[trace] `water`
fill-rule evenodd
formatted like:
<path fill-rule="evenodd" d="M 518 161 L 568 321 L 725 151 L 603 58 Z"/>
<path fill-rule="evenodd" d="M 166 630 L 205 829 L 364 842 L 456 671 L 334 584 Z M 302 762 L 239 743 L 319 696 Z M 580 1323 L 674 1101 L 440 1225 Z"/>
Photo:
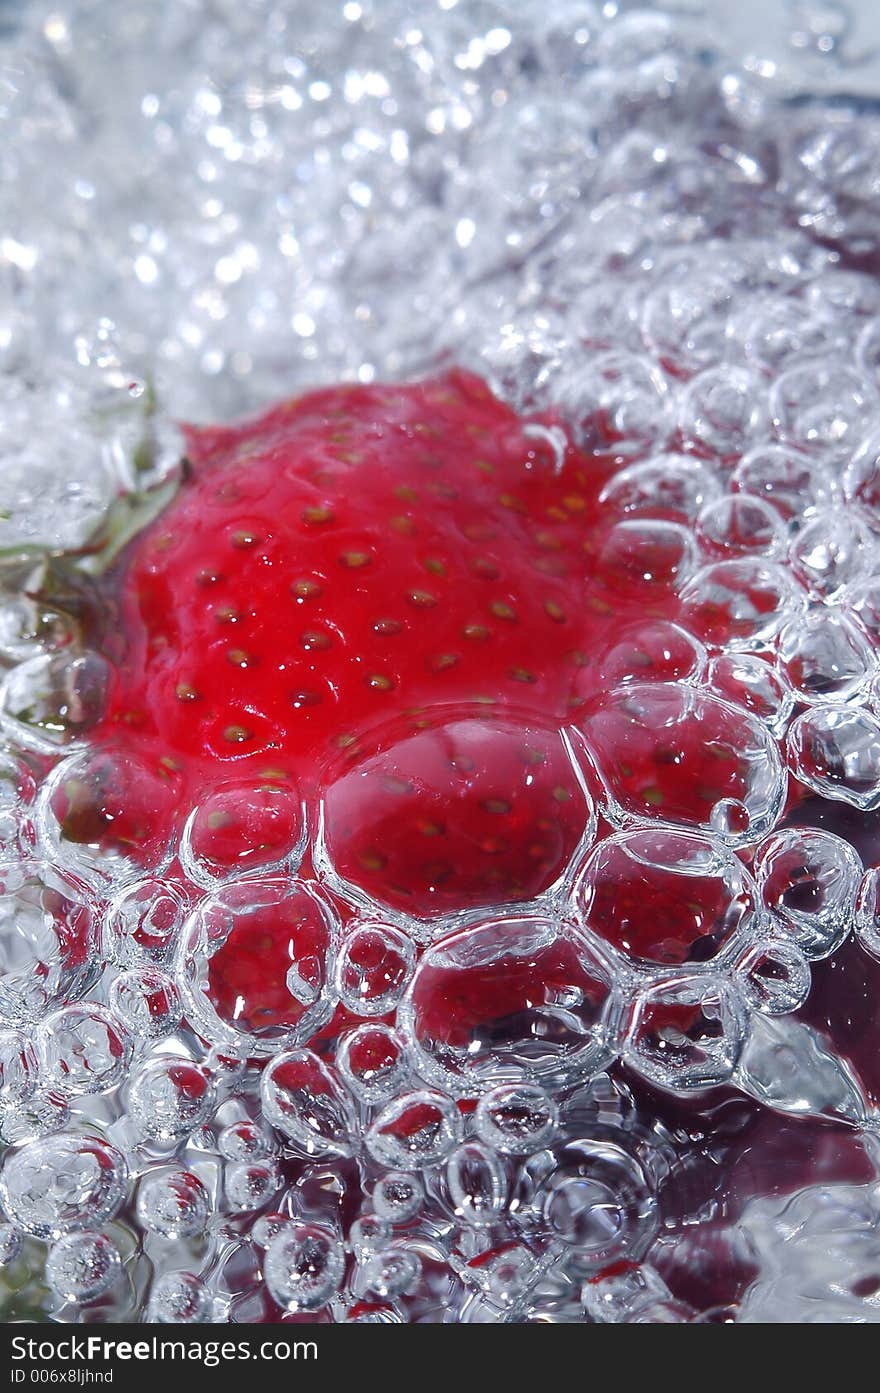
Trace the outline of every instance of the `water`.
<path fill-rule="evenodd" d="M 878 935 L 880 338 L 876 23 L 867 4 L 774 3 L 751 29 L 745 6 L 719 26 L 697 6 L 358 3 L 354 4 L 90 4 L 0 6 L 0 168 L 7 191 L 0 229 L 0 1125 L 4 1316 L 252 1322 L 302 1312 L 341 1321 L 876 1321 L 879 940 Z M 115 544 L 166 500 L 180 477 L 181 421 L 225 421 L 314 385 L 404 381 L 454 362 L 477 372 L 520 414 L 534 464 L 564 478 L 567 440 L 603 456 L 590 505 L 599 581 L 619 607 L 593 626 L 596 666 L 577 677 L 582 708 L 546 727 L 553 700 L 503 720 L 470 710 L 405 735 L 327 787 L 241 779 L 204 796 L 179 826 L 180 785 L 157 773 L 135 739 L 114 750 L 88 744 L 122 651 L 90 583 L 89 541 L 112 501 Z M 537 824 L 555 795 L 557 840 L 518 895 L 475 877 L 460 847 L 442 884 L 407 855 L 390 866 L 350 834 L 354 815 L 406 828 L 388 787 L 404 770 L 454 815 L 461 846 L 492 841 L 515 791 Z M 467 820 L 456 780 L 437 780 L 435 753 L 446 741 L 471 762 L 482 811 Z M 522 742 L 540 757 L 522 774 Z"/>

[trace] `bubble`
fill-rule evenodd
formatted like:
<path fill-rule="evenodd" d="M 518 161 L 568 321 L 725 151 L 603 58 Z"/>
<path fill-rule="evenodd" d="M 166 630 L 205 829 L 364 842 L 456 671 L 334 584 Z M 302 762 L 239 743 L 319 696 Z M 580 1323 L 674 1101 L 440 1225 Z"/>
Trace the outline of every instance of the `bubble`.
<path fill-rule="evenodd" d="M 409 1072 L 409 1066 L 402 1042 L 394 1030 L 380 1023 L 362 1025 L 342 1037 L 337 1050 L 336 1064 L 341 1076 L 356 1097 L 369 1104 L 379 1103 L 395 1092 L 404 1084 Z"/>
<path fill-rule="evenodd" d="M 628 515 L 644 513 L 668 517 L 683 523 L 694 519 L 704 506 L 721 495 L 721 487 L 708 464 L 684 455 L 662 454 L 618 470 L 604 486 L 598 499 L 604 508 Z"/>
<path fill-rule="evenodd" d="M 39 845 L 50 863 L 99 887 L 125 885 L 147 872 L 157 873 L 166 867 L 172 854 L 167 828 L 174 825 L 178 796 L 174 775 L 158 761 L 154 764 L 131 753 L 96 747 L 71 756 L 58 764 L 40 788 L 37 811 Z M 130 855 L 133 845 L 138 848 L 137 861 Z"/>
<path fill-rule="evenodd" d="M 472 1226 L 479 1227 L 498 1222 L 507 1208 L 508 1196 L 508 1180 L 498 1156 L 491 1146 L 481 1141 L 467 1141 L 458 1146 L 447 1161 L 446 1182 L 456 1216 Z"/>
<path fill-rule="evenodd" d="M 702 549 L 708 559 L 730 559 L 744 555 L 778 556 L 785 550 L 785 530 L 777 512 L 770 503 L 749 495 L 733 493 L 706 505 L 697 519 L 696 533 Z"/>
<path fill-rule="evenodd" d="M 251 1236 L 255 1244 L 265 1249 L 273 1237 L 292 1222 L 289 1216 L 278 1213 L 269 1213 L 259 1216 L 255 1221 L 251 1230 Z"/>
<path fill-rule="evenodd" d="M 603 840 L 588 856 L 574 888 L 573 898 L 582 924 L 632 959 L 645 963 L 672 964 L 709 961 L 723 950 L 732 937 L 748 934 L 756 919 L 757 889 L 739 859 L 718 840 L 681 832 L 657 828 L 614 834 Z"/>
<path fill-rule="evenodd" d="M 146 1319 L 152 1323 L 192 1324 L 198 1323 L 207 1317 L 210 1304 L 209 1294 L 203 1282 L 193 1273 L 176 1271 L 158 1275 L 153 1283 L 147 1308 Z"/>
<path fill-rule="evenodd" d="M 766 501 L 787 521 L 811 514 L 827 506 L 834 493 L 834 481 L 820 464 L 795 448 L 775 443 L 763 443 L 753 447 L 742 457 L 731 478 L 732 486 L 743 493 Z"/>
<path fill-rule="evenodd" d="M 802 606 L 802 598 L 786 571 L 774 562 L 750 557 L 715 562 L 699 570 L 681 589 L 682 621 L 690 632 L 705 644 L 729 651 L 768 649 L 787 620 L 797 616 Z"/>
<path fill-rule="evenodd" d="M 110 991 L 110 1004 L 116 1014 L 138 1042 L 159 1040 L 172 1033 L 180 1022 L 182 1011 L 179 993 L 173 979 L 157 968 L 142 967 L 128 970 L 114 979 Z"/>
<path fill-rule="evenodd" d="M 165 1239 L 181 1239 L 191 1237 L 204 1231 L 211 1211 L 210 1197 L 204 1184 L 197 1174 L 187 1170 L 174 1168 L 150 1172 L 141 1180 L 137 1195 L 136 1210 L 138 1220 L 144 1229 Z"/>
<path fill-rule="evenodd" d="M 477 1105 L 475 1120 L 477 1133 L 485 1144 L 507 1154 L 528 1154 L 549 1144 L 553 1137 L 558 1123 L 558 1113 L 556 1105 L 545 1089 L 534 1085 L 502 1085 L 483 1095 Z"/>
<path fill-rule="evenodd" d="M 608 1272 L 600 1272 L 588 1278 L 582 1290 L 581 1298 L 585 1310 L 592 1320 L 599 1323 L 629 1323 L 634 1315 L 647 1308 L 654 1306 L 668 1296 L 668 1289 L 657 1272 L 649 1264 L 612 1266 Z"/>
<path fill-rule="evenodd" d="M 684 438 L 696 452 L 723 460 L 737 460 L 766 430 L 766 392 L 762 380 L 757 374 L 741 368 L 726 365 L 706 369 L 691 380 L 682 393 L 679 403 L 679 422 Z"/>
<path fill-rule="evenodd" d="M 479 1266 L 471 1265 L 470 1274 L 485 1291 L 492 1301 L 503 1309 L 516 1308 L 540 1276 L 541 1269 L 535 1255 L 524 1245 L 508 1244 L 481 1256 Z"/>
<path fill-rule="evenodd" d="M 36 1138 L 49 1136 L 67 1126 L 70 1119 L 70 1102 L 67 1096 L 57 1090 L 40 1089 L 29 1098 L 20 1102 L 0 1115 L 0 1136 L 9 1144 L 31 1141 Z"/>
<path fill-rule="evenodd" d="M 5 1109 L 16 1106 L 30 1098 L 36 1088 L 39 1068 L 37 1055 L 32 1042 L 17 1030 L 0 1030 L 0 1108 Z"/>
<path fill-rule="evenodd" d="M 821 612 L 803 616 L 783 629 L 778 639 L 778 659 L 781 670 L 798 701 L 808 704 L 836 701 L 843 702 L 857 696 L 867 682 L 875 667 L 875 656 L 855 625 L 843 615 Z"/>
<path fill-rule="evenodd" d="M 696 974 L 659 981 L 638 994 L 630 1011 L 625 1049 L 625 1059 L 637 1072 L 656 1084 L 678 1090 L 700 1089 L 724 1082 L 731 1077 L 740 1054 L 744 1036 L 743 1011 L 735 991 L 724 979 L 708 975 Z"/>
<path fill-rule="evenodd" d="M 871 810 L 880 804 L 880 723 L 867 711 L 861 708 L 817 707 L 798 716 L 789 729 L 787 747 L 791 770 L 799 781 L 820 795 L 865 810 Z"/>
<path fill-rule="evenodd" d="M 461 1117 L 455 1104 L 442 1094 L 428 1090 L 417 1090 L 394 1100 L 385 1107 L 371 1125 L 365 1137 L 366 1144 L 373 1157 L 383 1165 L 396 1168 L 415 1164 L 426 1166 L 437 1164 L 445 1158 L 461 1139 L 462 1131 Z"/>
<path fill-rule="evenodd" d="M 572 927 L 536 917 L 489 921 L 452 935 L 423 953 L 398 1021 L 420 1073 L 453 1092 L 479 1093 L 501 1082 L 584 1079 L 603 1068 L 615 1052 L 614 1035 L 617 1005 L 612 971 L 607 960 Z"/>
<path fill-rule="evenodd" d="M 880 869 L 873 867 L 866 871 L 860 883 L 856 909 L 855 928 L 859 943 L 870 956 L 880 961 Z"/>
<path fill-rule="evenodd" d="M 811 985 L 811 974 L 808 959 L 794 942 L 775 941 L 750 947 L 738 965 L 742 989 L 747 1000 L 753 1008 L 768 1014 L 784 1014 L 797 1010 L 807 999 Z"/>
<path fill-rule="evenodd" d="M 774 825 L 781 812 L 786 787 L 777 747 L 766 727 L 741 709 L 680 683 L 632 685 L 610 694 L 579 722 L 588 757 L 603 782 L 605 815 L 618 827 L 634 820 L 648 823 L 660 821 L 694 831 L 718 832 L 731 847 L 748 844 Z M 719 823 L 712 813 L 721 805 L 729 805 L 732 799 L 739 805 L 739 816 L 731 824 Z"/>
<path fill-rule="evenodd" d="M 338 1241 L 328 1229 L 316 1224 L 294 1222 L 273 1237 L 267 1246 L 264 1263 L 264 1273 L 267 1286 L 272 1296 L 279 1305 L 290 1312 L 309 1312 L 318 1310 L 329 1301 L 340 1285 L 345 1267 L 344 1251 Z"/>
<path fill-rule="evenodd" d="M 678 372 L 693 373 L 710 366 L 724 356 L 728 331 L 728 316 L 736 297 L 736 287 L 729 277 L 706 268 L 691 276 L 670 277 L 649 292 L 642 306 L 641 324 L 646 342 L 662 362 L 668 364 Z"/>
<path fill-rule="evenodd" d="M 567 1143 L 559 1155 L 557 1167 L 547 1181 L 543 1203 L 543 1216 L 552 1234 L 570 1250 L 569 1264 L 577 1271 L 599 1270 L 624 1259 L 631 1261 L 643 1254 L 656 1231 L 658 1220 L 656 1199 L 650 1179 L 636 1157 L 613 1142 L 579 1138 Z"/>
<path fill-rule="evenodd" d="M 171 881 L 147 878 L 127 887 L 114 898 L 106 912 L 104 938 L 108 955 L 121 966 L 167 965 L 173 958 L 185 914 L 184 900 L 179 888 Z"/>
<path fill-rule="evenodd" d="M 225 1174 L 225 1190 L 227 1201 L 235 1211 L 245 1211 L 257 1209 L 269 1201 L 278 1189 L 280 1178 L 274 1160 L 238 1161 L 227 1166 Z"/>
<path fill-rule="evenodd" d="M 20 1026 L 32 1024 L 48 1010 L 81 997 L 93 982 L 98 970 L 95 949 L 95 919 L 89 895 L 81 884 L 34 861 L 10 862 L 0 863 L 0 1016 Z"/>
<path fill-rule="evenodd" d="M 74 745 L 99 719 L 109 678 L 109 664 L 97 654 L 84 652 L 75 657 L 65 654 L 35 656 L 12 667 L 0 683 L 0 724 L 13 748 L 43 755 L 57 755 L 67 746 Z"/>
<path fill-rule="evenodd" d="M 261 1123 L 248 1120 L 244 1120 L 229 1125 L 221 1130 L 217 1138 L 217 1148 L 221 1156 L 232 1162 L 259 1160 L 270 1156 L 273 1148 L 272 1139 Z"/>
<path fill-rule="evenodd" d="M 415 959 L 415 947 L 407 936 L 389 925 L 365 923 L 356 925 L 343 941 L 337 962 L 336 975 L 337 990 L 343 1003 L 357 1016 L 380 1016 L 395 1008 L 410 978 Z"/>
<path fill-rule="evenodd" d="M 580 368 L 556 384 L 555 397 L 573 428 L 575 438 L 583 450 L 600 450 L 612 443 L 616 454 L 627 455 L 641 453 L 644 448 L 661 444 L 671 429 L 666 380 L 653 364 L 637 355 L 618 350 L 594 355 Z"/>
<path fill-rule="evenodd" d="M 147 1064 L 136 1073 L 129 1086 L 129 1108 L 131 1119 L 144 1137 L 166 1142 L 185 1135 L 203 1124 L 210 1117 L 214 1104 L 214 1088 L 205 1071 L 185 1057 L 163 1056 Z"/>
<path fill-rule="evenodd" d="M 376 1214 L 366 1214 L 353 1223 L 349 1232 L 349 1242 L 357 1262 L 366 1263 L 372 1254 L 386 1247 L 391 1240 L 392 1234 L 392 1227 L 388 1220 Z"/>
<path fill-rule="evenodd" d="M 440 916 L 473 915 L 481 906 L 517 903 L 552 892 L 563 876 L 572 854 L 596 829 L 592 805 L 572 763 L 566 742 L 560 731 L 543 729 L 537 724 L 485 719 L 452 720 L 405 735 L 333 780 L 324 794 L 319 862 L 331 885 L 345 898 L 381 922 L 390 914 L 396 923 L 426 921 L 426 932 L 438 932 Z"/>
<path fill-rule="evenodd" d="M 267 783 L 258 788 L 244 783 L 212 791 L 190 814 L 183 829 L 180 851 L 181 862 L 186 873 L 194 883 L 210 890 L 219 882 L 240 875 L 265 874 L 285 868 L 295 871 L 301 858 L 305 832 L 301 797 L 297 790 L 279 784 Z"/>
<path fill-rule="evenodd" d="M 838 948 L 852 928 L 862 870 L 860 858 L 849 844 L 833 834 L 809 828 L 793 828 L 778 832 L 757 847 L 755 858 L 755 873 L 763 903 L 773 918 L 777 930 L 792 938 L 808 957 L 814 959 L 826 957 Z"/>
<path fill-rule="evenodd" d="M 706 678 L 708 687 L 725 700 L 742 707 L 763 721 L 773 736 L 779 740 L 784 734 L 794 709 L 794 695 L 774 664 L 754 654 L 722 653 L 710 660 Z"/>
<path fill-rule="evenodd" d="M 114 1216 L 124 1199 L 128 1173 L 124 1157 L 115 1147 L 98 1137 L 70 1133 L 33 1140 L 5 1155 L 0 1176 L 0 1200 L 9 1219 L 18 1227 L 42 1239 L 60 1238 L 64 1233 L 87 1231 L 101 1226 Z"/>
<path fill-rule="evenodd" d="M 636 517 L 618 522 L 609 531 L 602 542 L 598 560 L 598 567 L 604 582 L 612 592 L 618 587 L 630 592 L 636 584 L 645 589 L 646 596 L 675 588 L 686 580 L 693 569 L 695 552 L 692 538 L 688 530 L 678 524 L 661 520 Z"/>
<path fill-rule="evenodd" d="M 662 620 L 655 620 L 631 627 L 617 639 L 613 646 L 601 659 L 598 674 L 601 689 L 608 689 L 634 682 L 683 680 L 697 682 L 705 666 L 705 652 L 702 646 L 678 625 Z M 590 685 L 595 680 L 592 671 L 588 669 Z M 575 678 L 575 694 L 579 695 L 579 684 Z"/>
<path fill-rule="evenodd" d="M 133 1043 L 124 1025 L 110 1010 L 93 1003 L 84 1003 L 63 1008 L 50 1016 L 37 1027 L 34 1038 L 44 1072 L 54 1086 L 71 1095 L 101 1093 L 124 1081 Z"/>
<path fill-rule="evenodd" d="M 372 1201 L 378 1216 L 393 1225 L 407 1223 L 418 1214 L 424 1201 L 423 1187 L 417 1175 L 402 1170 L 388 1170 L 377 1180 L 372 1193 Z"/>
<path fill-rule="evenodd" d="M 344 1092 L 331 1072 L 316 1055 L 305 1049 L 281 1054 L 269 1063 L 261 1077 L 261 1096 L 266 1119 L 307 1155 L 349 1155 L 356 1129 L 353 1114 Z"/>
<path fill-rule="evenodd" d="M 862 376 L 851 368 L 821 359 L 790 368 L 778 377 L 771 391 L 772 412 L 775 426 L 783 441 L 829 461 L 845 461 L 864 431 L 871 414 L 879 408 L 876 394 Z"/>
<path fill-rule="evenodd" d="M 111 1241 L 101 1233 L 80 1232 L 66 1235 L 50 1247 L 46 1262 L 46 1278 L 53 1291 L 65 1301 L 89 1302 L 106 1293 L 120 1276 L 122 1267 L 118 1251 Z"/>
<path fill-rule="evenodd" d="M 32 800 L 35 788 L 33 779 L 26 767 L 10 754 L 5 753 L 0 747 L 0 857 L 14 854 L 26 827 L 26 812 Z"/>
<path fill-rule="evenodd" d="M 811 521 L 795 537 L 788 551 L 793 572 L 817 599 L 835 602 L 844 592 L 845 588 L 863 578 L 870 567 L 871 547 L 870 535 L 864 523 L 850 511 L 835 510 Z"/>
<path fill-rule="evenodd" d="M 406 1295 L 417 1285 L 422 1271 L 421 1259 L 416 1251 L 398 1244 L 375 1253 L 364 1265 L 361 1281 L 364 1289 L 381 1297 L 393 1299 Z"/>
<path fill-rule="evenodd" d="M 306 1041 L 329 1020 L 333 1010 L 330 991 L 338 924 L 335 912 L 319 888 L 309 882 L 280 878 L 242 879 L 231 883 L 201 902 L 188 921 L 178 948 L 177 974 L 188 1018 L 199 1024 L 211 1042 L 233 1046 L 255 1056 L 265 1056 L 284 1046 Z"/>

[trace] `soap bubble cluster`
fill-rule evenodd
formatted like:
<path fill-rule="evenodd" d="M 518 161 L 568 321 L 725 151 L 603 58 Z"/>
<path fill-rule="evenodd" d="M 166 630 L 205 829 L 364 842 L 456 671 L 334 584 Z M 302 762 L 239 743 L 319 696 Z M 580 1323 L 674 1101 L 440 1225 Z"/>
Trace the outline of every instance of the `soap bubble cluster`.
<path fill-rule="evenodd" d="M 0 33 L 0 169 L 19 191 L 0 235 L 0 1198 L 3 1259 L 21 1276 L 7 1309 L 67 1318 L 250 1322 L 319 1313 L 336 1321 L 569 1321 L 653 1323 L 740 1319 L 878 1319 L 871 1278 L 877 1181 L 804 1183 L 793 1198 L 739 1195 L 739 1235 L 691 1178 L 712 1153 L 712 1103 L 762 1125 L 839 1128 L 874 1168 L 878 1119 L 872 1090 L 803 1014 L 816 974 L 846 951 L 880 961 L 879 851 L 869 832 L 880 803 L 880 141 L 870 105 L 821 98 L 860 54 L 837 6 L 784 5 L 786 42 L 812 99 L 761 63 L 720 52 L 695 14 L 567 0 L 542 6 L 378 3 L 153 5 L 30 3 Z M 525 429 L 558 460 L 567 440 L 615 459 L 603 493 L 602 575 L 643 591 L 646 616 L 596 656 L 602 697 L 563 726 L 448 717 L 323 789 L 315 806 L 290 788 L 227 786 L 174 824 L 176 786 L 128 750 L 89 746 L 111 670 L 95 648 L 94 562 L 171 496 L 182 466 L 177 420 L 224 420 L 313 384 L 410 378 L 451 360 L 474 369 L 527 419 L 554 409 L 566 428 L 532 419 Z M 561 851 L 511 904 L 471 900 L 455 879 L 408 905 L 380 860 L 357 855 L 346 826 L 355 785 L 386 797 L 394 759 L 417 759 L 437 735 L 477 754 L 477 780 L 526 737 L 543 750 L 527 781 L 536 805 L 555 797 Z M 680 1280 L 697 1238 L 751 1277 L 712 1300 Z M 274 934 L 290 948 L 276 1000 L 253 1000 L 228 963 L 270 953 Z M 116 830 L 136 828 L 136 857 Z"/>

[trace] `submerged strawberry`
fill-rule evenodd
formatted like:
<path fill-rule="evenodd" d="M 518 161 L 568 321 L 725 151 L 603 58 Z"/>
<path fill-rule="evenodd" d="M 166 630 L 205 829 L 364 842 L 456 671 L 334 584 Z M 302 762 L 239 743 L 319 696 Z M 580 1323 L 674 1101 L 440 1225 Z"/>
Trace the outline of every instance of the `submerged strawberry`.
<path fill-rule="evenodd" d="M 90 871 L 108 851 L 139 860 L 147 872 L 160 875 L 176 854 L 186 878 L 209 893 L 237 874 L 314 873 L 341 901 L 427 937 L 492 907 L 530 904 L 567 887 L 596 829 L 594 802 L 604 780 L 608 816 L 658 816 L 701 830 L 721 830 L 737 846 L 776 813 L 765 787 L 779 761 L 772 740 L 742 712 L 697 692 L 702 649 L 677 623 L 685 609 L 679 592 L 697 563 L 694 540 L 676 509 L 645 516 L 636 502 L 612 502 L 604 491 L 616 459 L 575 450 L 557 422 L 523 421 L 471 374 L 456 371 L 410 386 L 346 386 L 311 393 L 240 427 L 187 431 L 188 467 L 176 498 L 127 547 L 106 579 L 107 613 L 119 618 L 102 642 L 112 667 L 106 711 L 78 765 L 68 766 L 49 800 L 61 840 L 88 845 Z M 228 936 L 199 991 L 233 1029 L 324 1020 L 322 972 L 301 984 L 308 924 L 276 932 L 255 922 Z M 690 911 L 663 921 L 662 961 L 686 962 L 701 932 Z M 611 921 L 597 930 L 623 954 L 639 954 Z"/>

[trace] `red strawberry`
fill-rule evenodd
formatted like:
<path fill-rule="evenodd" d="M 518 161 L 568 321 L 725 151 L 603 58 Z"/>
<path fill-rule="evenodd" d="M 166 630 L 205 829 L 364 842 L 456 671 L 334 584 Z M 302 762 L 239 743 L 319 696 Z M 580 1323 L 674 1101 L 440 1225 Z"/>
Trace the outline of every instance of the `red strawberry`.
<path fill-rule="evenodd" d="M 279 870 L 287 848 L 295 864 L 308 838 L 330 885 L 369 910 L 420 919 L 531 900 L 560 883 L 593 819 L 592 804 L 563 727 L 593 728 L 591 709 L 611 685 L 679 678 L 699 660 L 697 649 L 673 623 L 682 610 L 676 586 L 693 560 L 693 542 L 685 527 L 599 502 L 614 458 L 576 452 L 554 421 L 524 423 L 472 375 L 457 371 L 419 385 L 329 388 L 279 406 L 242 427 L 187 431 L 189 466 L 176 499 L 126 549 L 106 580 L 108 609 L 120 622 L 103 644 L 115 665 L 108 706 L 92 740 L 121 750 L 126 771 L 152 771 L 156 827 L 132 826 L 121 800 L 89 810 L 90 778 L 61 785 L 55 799 L 63 836 L 131 852 L 135 841 L 152 871 L 191 808 L 180 859 L 189 877 L 208 889 L 231 870 Z M 647 730 L 640 744 L 626 726 L 626 780 L 687 814 L 696 793 L 701 811 L 742 791 L 738 762 L 709 759 L 699 738 L 677 752 L 674 767 Z M 253 932 L 239 952 L 230 938 L 209 987 L 224 1017 L 246 999 L 248 1019 L 279 1021 L 300 1010 L 283 985 L 289 961 L 283 933 L 265 944 Z M 309 828 L 299 826 L 300 797 L 308 810 Z M 686 959 L 691 940 L 668 952 Z"/>

